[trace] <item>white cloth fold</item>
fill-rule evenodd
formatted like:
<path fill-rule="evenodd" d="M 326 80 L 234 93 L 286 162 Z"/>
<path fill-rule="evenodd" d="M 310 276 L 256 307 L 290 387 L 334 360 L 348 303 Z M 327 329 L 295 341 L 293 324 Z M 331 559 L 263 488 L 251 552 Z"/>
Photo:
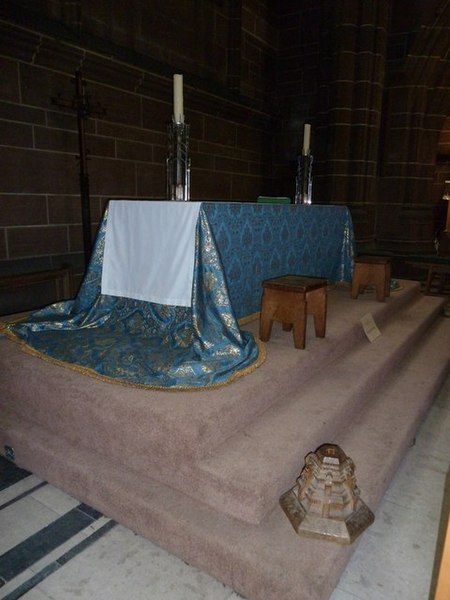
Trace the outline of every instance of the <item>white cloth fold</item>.
<path fill-rule="evenodd" d="M 157 303 L 179 306 L 191 306 L 194 263 L 196 226 L 201 203 L 195 202 L 148 201 L 116 200 L 109 203 L 106 229 L 101 288 L 102 294 L 125 297 Z"/>

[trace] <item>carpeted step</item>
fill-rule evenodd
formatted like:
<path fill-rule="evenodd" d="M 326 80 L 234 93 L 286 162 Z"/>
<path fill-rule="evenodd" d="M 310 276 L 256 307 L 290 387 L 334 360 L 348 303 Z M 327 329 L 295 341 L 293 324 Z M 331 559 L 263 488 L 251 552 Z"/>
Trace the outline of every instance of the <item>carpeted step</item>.
<path fill-rule="evenodd" d="M 357 543 L 345 546 L 326 541 L 306 538 L 296 535 L 280 507 L 276 506 L 259 525 L 245 523 L 227 516 L 173 489 L 136 474 L 114 461 L 73 445 L 21 418 L 3 411 L 0 418 L 0 448 L 5 444 L 15 447 L 18 465 L 31 470 L 55 485 L 171 551 L 187 562 L 208 572 L 251 600 L 326 600 L 336 585 Z M 443 341 L 448 366 L 448 340 L 450 336 L 450 320 L 441 318 L 424 342 L 396 373 L 395 381 L 385 380 L 384 385 L 360 413 L 349 418 L 349 425 L 335 440 L 356 463 L 356 475 L 363 499 L 372 510 L 376 509 L 380 498 L 431 403 L 443 378 L 442 357 Z M 305 406 L 305 413 L 315 408 Z"/>
<path fill-rule="evenodd" d="M 326 435 L 359 400 L 363 392 L 376 386 L 382 367 L 375 361 L 367 359 L 374 367 L 368 379 L 356 378 L 351 397 L 343 401 L 330 403 L 329 384 L 322 377 L 318 380 L 325 390 L 312 392 L 317 415 L 328 415 L 321 430 L 312 437 L 316 425 L 310 413 L 304 416 L 304 400 L 296 402 L 298 392 L 285 396 L 295 381 L 302 393 L 309 388 L 307 382 L 316 372 L 328 372 L 330 363 L 358 343 L 373 349 L 365 338 L 359 319 L 364 313 L 371 312 L 379 324 L 387 326 L 399 312 L 405 322 L 414 321 L 414 310 L 423 303 L 432 308 L 429 320 L 442 299 L 421 297 L 417 282 L 404 282 L 404 289 L 393 295 L 384 303 L 375 302 L 373 294 L 364 294 L 356 301 L 349 299 L 349 289 L 337 289 L 330 292 L 328 332 L 325 339 L 315 339 L 312 323 L 308 322 L 309 336 L 306 351 L 295 350 L 290 334 L 276 329 L 267 348 L 268 360 L 257 372 L 230 386 L 204 392 L 172 393 L 145 391 L 101 382 L 22 354 L 12 342 L 4 340 L 10 350 L 1 355 L 4 378 L 2 382 L 2 405 L 67 440 L 69 444 L 79 445 L 88 451 L 109 456 L 125 467 L 172 486 L 236 517 L 257 523 L 276 501 L 278 494 L 295 473 L 303 454 L 319 444 L 315 440 Z M 346 394 L 355 375 L 366 370 L 365 358 L 350 364 L 346 371 L 341 366 L 332 381 L 334 394 L 337 398 L 337 383 Z M 245 413 L 257 394 L 268 396 L 264 401 L 271 408 L 244 429 L 246 419 L 239 420 L 239 409 Z M 234 432 L 243 432 L 223 443 L 223 422 L 227 406 L 233 414 Z M 276 430 L 284 441 L 279 445 L 270 443 Z M 386 355 L 385 370 L 392 366 L 394 360 Z M 272 377 L 271 386 L 261 384 Z M 192 459 L 203 454 L 201 463 Z M 190 440 L 194 448 L 186 447 Z"/>
<path fill-rule="evenodd" d="M 198 474 L 192 467 L 190 477 L 194 494 L 223 512 L 256 524 L 271 510 L 281 494 L 295 478 L 305 455 L 322 444 L 328 442 L 371 400 L 372 396 L 392 372 L 396 372 L 405 356 L 424 344 L 438 314 L 442 313 L 443 299 L 424 296 L 401 312 L 398 317 L 383 327 L 381 336 L 373 344 L 366 340 L 324 370 L 320 377 L 309 382 L 282 403 L 271 408 L 254 423 L 240 431 L 208 457 L 197 462 Z M 446 369 L 448 360 L 448 340 L 439 339 L 436 363 L 438 375 Z M 185 480 L 179 473 L 178 481 Z"/>
<path fill-rule="evenodd" d="M 365 491 L 375 504 L 380 501 L 408 448 L 413 445 L 417 431 L 426 416 L 430 406 L 441 388 L 450 370 L 450 319 L 440 316 L 427 337 L 414 353 L 406 358 L 393 373 L 384 380 L 381 388 L 373 399 L 365 405 L 364 409 L 353 416 L 331 441 L 341 446 L 357 465 L 357 472 L 369 472 L 377 461 L 378 474 L 375 481 L 366 480 Z"/>
<path fill-rule="evenodd" d="M 149 469 L 155 477 L 162 468 L 178 469 L 180 464 L 194 461 L 204 456 L 296 389 L 364 338 L 359 319 L 364 313 L 371 312 L 379 325 L 389 320 L 409 303 L 420 297 L 419 282 L 403 281 L 400 290 L 395 292 L 383 303 L 376 302 L 373 293 L 362 294 L 357 300 L 351 300 L 349 287 L 338 286 L 330 291 L 326 339 L 316 339 L 309 319 L 306 350 L 300 351 L 294 348 L 291 334 L 274 325 L 271 341 L 267 345 L 267 358 L 264 364 L 254 372 L 226 386 L 197 391 L 166 391 L 146 390 L 104 382 L 33 357 L 25 357 L 13 342 L 0 339 L 0 368 L 2 372 L 1 389 L 5 405 L 26 416 L 30 413 L 30 401 L 34 421 L 50 430 L 56 427 L 60 435 L 93 451 L 111 455 L 124 464 L 141 462 L 137 468 Z M 117 430 L 122 431 L 119 442 L 110 433 Z M 258 322 L 248 326 L 257 336 Z M 76 431 L 72 423 L 78 423 Z"/>

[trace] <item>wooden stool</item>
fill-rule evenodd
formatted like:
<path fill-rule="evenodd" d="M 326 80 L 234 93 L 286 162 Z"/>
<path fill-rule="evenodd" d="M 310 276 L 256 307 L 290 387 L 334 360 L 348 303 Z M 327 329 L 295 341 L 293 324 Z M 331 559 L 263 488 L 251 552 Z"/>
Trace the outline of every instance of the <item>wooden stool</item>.
<path fill-rule="evenodd" d="M 288 331 L 293 330 L 294 344 L 296 348 L 301 349 L 305 348 L 306 319 L 308 314 L 314 315 L 315 336 L 325 338 L 327 305 L 327 279 L 289 275 L 267 280 L 262 283 L 263 289 L 260 318 L 260 332 L 259 336 L 262 341 L 270 340 L 272 325 L 274 320 L 282 322 L 283 330 Z"/>
<path fill-rule="evenodd" d="M 447 278 L 450 278 L 450 264 L 432 264 L 429 266 L 425 288 L 425 293 L 430 293 L 432 284 L 437 277 L 439 283 L 438 288 L 438 293 L 443 293 L 445 284 Z"/>
<path fill-rule="evenodd" d="M 359 294 L 363 292 L 366 285 L 373 285 L 376 290 L 376 297 L 378 301 L 383 302 L 390 294 L 391 262 L 391 258 L 378 256 L 359 256 L 354 260 L 354 265 L 351 294 L 351 299 L 356 299 Z"/>

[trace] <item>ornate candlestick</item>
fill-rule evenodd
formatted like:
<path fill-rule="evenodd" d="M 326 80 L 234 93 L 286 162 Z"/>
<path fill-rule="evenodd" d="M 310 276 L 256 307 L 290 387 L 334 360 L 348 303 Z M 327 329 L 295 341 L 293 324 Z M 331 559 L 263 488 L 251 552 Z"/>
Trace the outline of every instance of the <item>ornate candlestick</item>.
<path fill-rule="evenodd" d="M 169 200 L 186 201 L 190 201 L 190 170 L 189 147 L 189 125 L 183 122 L 177 122 L 174 120 L 168 125 L 168 146 L 167 169 L 167 196 Z"/>
<path fill-rule="evenodd" d="M 450 233 L 450 180 L 445 180 L 445 186 L 443 195 L 442 199 L 448 202 L 447 210 L 446 219 L 445 231 Z"/>
<path fill-rule="evenodd" d="M 306 154 L 299 155 L 296 178 L 295 199 L 296 204 L 312 204 L 312 173 L 313 155 L 309 152 Z"/>
<path fill-rule="evenodd" d="M 312 204 L 312 169 L 313 157 L 310 151 L 311 123 L 304 123 L 303 140 L 303 146 L 302 153 L 298 158 L 298 162 L 296 178 L 295 201 L 296 204 Z"/>
<path fill-rule="evenodd" d="M 185 123 L 183 105 L 183 75 L 179 74 L 174 74 L 173 81 L 174 110 L 172 121 L 168 127 L 168 146 L 167 169 L 167 199 L 177 201 L 190 201 L 190 170 L 189 147 L 189 125 Z"/>

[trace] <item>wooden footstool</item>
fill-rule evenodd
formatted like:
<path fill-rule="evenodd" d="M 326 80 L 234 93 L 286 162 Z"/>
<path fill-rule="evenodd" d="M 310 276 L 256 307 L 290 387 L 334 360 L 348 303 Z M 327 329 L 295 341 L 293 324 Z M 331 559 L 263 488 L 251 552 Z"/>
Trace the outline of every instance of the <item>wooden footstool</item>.
<path fill-rule="evenodd" d="M 327 306 L 327 279 L 289 275 L 280 277 L 263 281 L 263 292 L 260 317 L 260 332 L 259 336 L 262 341 L 268 341 L 270 338 L 272 326 L 274 320 L 282 322 L 283 330 L 289 331 L 293 328 L 294 347 L 302 350 L 305 346 L 305 339 L 307 314 L 313 314 L 316 337 L 325 337 Z"/>
<path fill-rule="evenodd" d="M 354 265 L 351 294 L 351 299 L 356 299 L 360 293 L 362 293 L 367 285 L 372 285 L 375 287 L 377 300 L 383 302 L 390 294 L 391 262 L 391 258 L 378 256 L 359 256 L 354 260 Z"/>
<path fill-rule="evenodd" d="M 432 284 L 435 278 L 439 279 L 438 289 L 438 293 L 443 293 L 445 284 L 447 278 L 450 278 L 450 264 L 432 264 L 429 266 L 425 288 L 425 293 L 430 293 Z"/>

